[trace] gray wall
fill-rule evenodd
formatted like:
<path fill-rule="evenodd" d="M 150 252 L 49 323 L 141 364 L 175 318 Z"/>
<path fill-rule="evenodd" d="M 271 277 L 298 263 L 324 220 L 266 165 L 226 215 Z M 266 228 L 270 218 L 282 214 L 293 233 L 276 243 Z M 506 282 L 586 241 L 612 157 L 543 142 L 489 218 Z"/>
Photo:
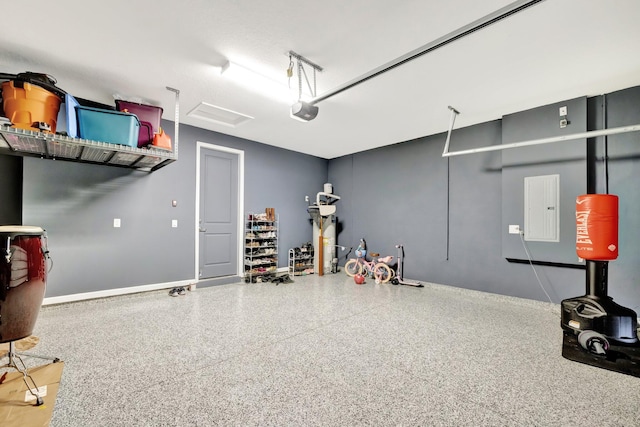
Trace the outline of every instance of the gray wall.
<path fill-rule="evenodd" d="M 540 300 L 547 299 L 530 266 L 506 262 L 504 254 L 503 187 L 502 153 L 496 152 L 441 158 L 445 134 L 426 137 L 328 161 L 184 125 L 181 129 L 180 161 L 150 174 L 115 168 L 29 158 L 24 159 L 23 223 L 44 226 L 48 231 L 55 265 L 50 277 L 47 296 L 53 296 L 194 278 L 195 264 L 195 143 L 199 141 L 245 150 L 245 211 L 261 211 L 266 207 L 275 207 L 281 222 L 279 266 L 286 267 L 286 250 L 312 239 L 304 195 L 314 196 L 327 181 L 342 198 L 338 203 L 338 244 L 355 247 L 360 237 L 366 238 L 372 251 L 396 255 L 394 244 L 403 242 L 406 250 L 405 275 L 409 278 Z M 640 226 L 640 196 L 635 185 L 640 172 L 640 146 L 637 133 L 609 137 L 609 189 L 621 197 L 620 220 L 620 258 L 610 263 L 610 294 L 621 304 L 635 309 L 639 306 L 640 248 L 635 235 Z M 584 271 L 559 267 L 535 266 L 540 280 L 554 302 L 584 293 Z M 609 127 L 640 123 L 640 88 L 633 88 L 607 95 L 607 123 Z M 453 131 L 452 151 L 501 143 L 504 131 L 502 119 Z M 601 97 L 587 99 L 588 129 L 603 127 Z M 600 138 L 596 143 L 599 158 L 595 180 L 600 193 L 604 187 L 603 148 Z M 582 185 L 585 173 L 581 156 L 577 170 L 563 169 L 561 174 L 577 185 Z M 530 165 L 532 174 L 547 173 L 548 159 Z M 534 123 L 543 118 L 534 111 L 523 115 Z M 111 227 L 114 216 L 124 221 L 121 230 Z M 170 219 L 179 219 L 180 228 L 170 229 Z M 574 258 L 574 249 L 560 255 Z M 549 144 L 547 152 L 554 154 L 557 147 Z M 172 208 L 170 202 L 178 199 L 178 208 Z M 170 131 L 174 127 L 167 122 L 162 126 Z M 566 169 L 566 158 L 557 164 Z"/>
<path fill-rule="evenodd" d="M 512 218 L 503 219 L 503 213 L 511 214 L 509 208 L 503 209 L 504 186 L 501 152 L 483 153 L 452 157 L 448 160 L 441 157 L 446 133 L 330 160 L 329 165 L 329 180 L 342 198 L 337 213 L 343 226 L 338 238 L 339 244 L 355 246 L 362 235 L 366 238 L 371 251 L 395 255 L 394 244 L 402 242 L 406 248 L 405 276 L 414 279 L 540 300 L 548 300 L 530 265 L 507 262 L 503 253 L 506 239 L 520 238 L 509 234 L 506 226 Z M 632 308 L 640 306 L 638 259 L 640 247 L 634 234 L 640 227 L 637 212 L 640 208 L 640 197 L 635 183 L 640 175 L 640 146 L 637 133 L 632 133 L 613 137 L 609 137 L 609 171 L 611 192 L 621 196 L 620 232 L 620 259 L 610 263 L 610 294 L 618 303 Z M 533 156 L 516 161 L 527 164 L 527 174 L 536 175 L 559 173 L 569 187 L 563 189 L 561 208 L 569 218 L 564 217 L 561 230 L 574 228 L 567 222 L 575 208 L 575 193 L 586 193 L 585 142 L 566 143 L 574 146 L 546 145 L 543 158 Z M 523 128 L 515 127 L 508 131 L 510 141 L 550 136 L 547 124 L 538 125 L 537 134 L 534 124 L 552 121 L 557 130 L 558 106 L 568 104 L 573 125 L 565 133 L 573 133 L 584 129 L 587 116 L 598 116 L 597 112 L 585 111 L 587 104 L 594 108 L 595 102 L 584 103 L 584 99 L 563 102 L 512 117 L 525 124 Z M 586 291 L 584 270 L 536 265 L 535 269 L 546 291 L 555 303 L 565 298 L 581 295 Z M 633 88 L 608 95 L 608 126 L 617 126 L 640 123 L 640 88 Z M 452 137 L 452 151 L 502 143 L 503 124 L 501 120 L 455 130 Z M 562 245 L 550 259 L 559 262 L 576 260 L 574 238 L 561 234 Z M 534 258 L 542 258 L 544 252 L 534 245 Z M 590 129 L 600 128 L 597 123 L 589 123 Z M 516 244 L 510 248 L 520 258 Z M 524 218 L 516 218 L 514 223 L 521 224 Z M 558 162 L 549 161 L 557 155 Z"/>
<path fill-rule="evenodd" d="M 402 243 L 405 247 L 405 277 L 430 282 L 534 299 L 547 300 L 530 266 L 508 263 L 501 254 L 501 154 L 496 152 L 446 158 L 441 157 L 446 135 L 440 134 L 331 160 L 329 164 L 329 179 L 337 193 L 343 197 L 337 212 L 344 229 L 338 236 L 339 244 L 355 247 L 361 236 L 366 238 L 370 251 L 396 255 L 395 244 Z M 578 273 L 572 270 L 537 266 L 537 270 L 547 291 L 555 302 L 578 293 L 585 288 Z M 501 121 L 495 121 L 453 131 L 451 151 L 497 144 L 501 141 Z"/>
<path fill-rule="evenodd" d="M 524 177 L 558 174 L 560 187 L 559 224 L 560 237 L 558 242 L 546 242 L 526 241 L 527 249 L 533 260 L 540 261 L 579 265 L 578 258 L 575 252 L 575 206 L 576 196 L 587 193 L 586 139 L 557 143 L 502 150 L 502 230 L 508 230 L 509 223 L 524 226 Z M 586 97 L 561 102 L 502 117 L 502 143 L 504 144 L 583 132 L 587 131 L 587 105 Z M 505 258 L 528 259 L 521 237 L 517 235 L 502 233 L 502 253 Z M 562 105 L 567 107 L 570 124 L 564 128 L 559 127 L 559 109 Z"/>
<path fill-rule="evenodd" d="M 41 226 L 47 230 L 54 267 L 48 279 L 47 297 L 193 279 L 195 275 L 195 221 L 196 141 L 245 150 L 245 210 L 263 212 L 265 207 L 273 207 L 280 216 L 280 248 L 279 267 L 287 267 L 287 249 L 311 240 L 312 230 L 307 218 L 304 196 L 321 190 L 327 176 L 326 160 L 188 126 L 180 125 L 179 160 L 152 173 L 146 173 L 113 167 L 29 158 L 24 158 L 23 209 L 24 223 Z M 122 228 L 113 228 L 113 218 L 122 219 Z M 172 134 L 173 124 L 165 121 L 162 127 Z M 179 228 L 171 228 L 171 219 L 178 219 Z M 171 207 L 171 200 L 178 200 L 178 207 Z"/>
<path fill-rule="evenodd" d="M 604 151 L 605 137 L 596 138 L 597 167 L 595 181 L 598 192 L 604 193 L 606 189 L 606 176 L 608 171 L 608 188 L 610 194 L 619 195 L 619 259 L 609 262 L 609 293 L 617 302 L 640 311 L 640 192 L 638 185 L 640 174 L 640 131 L 626 134 L 612 135 L 606 138 L 608 149 L 608 170 L 604 169 Z M 640 123 L 640 86 L 605 95 L 607 127 L 618 127 Z M 603 95 L 594 100 L 594 121 L 589 125 L 600 129 L 603 121 Z M 628 304 L 620 303 L 628 299 Z"/>

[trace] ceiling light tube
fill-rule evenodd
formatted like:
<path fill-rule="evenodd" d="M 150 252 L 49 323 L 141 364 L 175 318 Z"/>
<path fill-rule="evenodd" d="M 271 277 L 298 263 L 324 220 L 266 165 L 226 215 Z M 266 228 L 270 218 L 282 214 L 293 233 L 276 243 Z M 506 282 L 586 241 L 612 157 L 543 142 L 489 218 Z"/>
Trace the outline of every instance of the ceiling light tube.
<path fill-rule="evenodd" d="M 232 62 L 228 61 L 220 70 L 221 75 L 257 93 L 259 93 L 281 102 L 291 103 L 296 97 L 291 92 L 285 82 L 280 82 L 270 78 Z"/>

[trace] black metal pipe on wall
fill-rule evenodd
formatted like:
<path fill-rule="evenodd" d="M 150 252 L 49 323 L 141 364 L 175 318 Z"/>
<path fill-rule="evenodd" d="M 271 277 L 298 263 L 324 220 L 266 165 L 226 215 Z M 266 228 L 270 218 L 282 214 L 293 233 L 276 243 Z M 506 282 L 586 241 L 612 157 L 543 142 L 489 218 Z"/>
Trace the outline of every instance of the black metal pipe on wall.
<path fill-rule="evenodd" d="M 16 156 L 0 154 L 0 225 L 18 225 L 22 224 L 22 214 L 23 158 Z"/>
<path fill-rule="evenodd" d="M 589 138 L 587 141 L 587 160 L 586 164 L 587 170 L 587 194 L 597 194 L 601 183 L 605 194 L 608 194 L 608 153 L 607 146 L 608 142 L 606 134 L 603 138 L 603 182 L 599 183 L 597 170 L 598 162 L 597 150 L 598 138 Z M 604 298 L 608 297 L 608 262 L 586 260 L 585 291 L 587 295 Z M 589 99 L 587 105 L 587 125 L 589 130 L 602 129 L 606 129 L 607 125 L 607 102 L 606 95 L 594 97 Z"/>

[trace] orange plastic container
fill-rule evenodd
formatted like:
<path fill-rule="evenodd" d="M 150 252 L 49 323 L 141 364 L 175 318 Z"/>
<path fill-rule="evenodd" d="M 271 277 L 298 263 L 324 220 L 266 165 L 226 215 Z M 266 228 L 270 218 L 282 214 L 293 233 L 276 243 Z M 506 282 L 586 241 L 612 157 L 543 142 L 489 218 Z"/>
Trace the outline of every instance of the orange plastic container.
<path fill-rule="evenodd" d="M 166 150 L 172 150 L 172 145 L 171 138 L 166 134 L 162 128 L 160 128 L 160 132 L 155 134 L 154 133 L 153 144 L 152 142 L 153 147 Z"/>
<path fill-rule="evenodd" d="M 21 82 L 7 81 L 2 83 L 3 108 L 6 117 L 12 122 L 14 127 L 31 130 L 40 131 L 41 129 L 36 123 L 47 123 L 50 132 L 54 134 L 56 130 L 57 118 L 61 102 L 60 97 L 49 91 L 33 84 L 25 82 Z"/>

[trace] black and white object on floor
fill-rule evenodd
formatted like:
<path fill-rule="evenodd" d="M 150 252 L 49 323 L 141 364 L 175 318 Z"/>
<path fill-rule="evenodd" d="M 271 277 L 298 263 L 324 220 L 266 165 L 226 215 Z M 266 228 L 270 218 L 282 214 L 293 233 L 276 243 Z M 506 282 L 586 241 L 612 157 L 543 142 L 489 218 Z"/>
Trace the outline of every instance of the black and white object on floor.
<path fill-rule="evenodd" d="M 284 274 L 276 275 L 270 279 L 271 282 L 276 284 L 277 285 L 283 283 L 293 283 L 293 281 L 288 274 Z"/>
<path fill-rule="evenodd" d="M 563 334 L 562 356 L 570 360 L 634 376 L 640 378 L 640 341 L 638 337 L 637 313 L 631 309 L 615 303 L 608 293 L 607 273 L 608 267 L 606 261 L 587 261 L 587 293 L 583 296 L 563 300 L 561 304 L 561 323 Z"/>
<path fill-rule="evenodd" d="M 172 288 L 169 292 L 169 296 L 175 297 L 179 296 L 183 296 L 186 295 L 186 291 L 185 287 L 179 287 L 175 288 Z"/>

